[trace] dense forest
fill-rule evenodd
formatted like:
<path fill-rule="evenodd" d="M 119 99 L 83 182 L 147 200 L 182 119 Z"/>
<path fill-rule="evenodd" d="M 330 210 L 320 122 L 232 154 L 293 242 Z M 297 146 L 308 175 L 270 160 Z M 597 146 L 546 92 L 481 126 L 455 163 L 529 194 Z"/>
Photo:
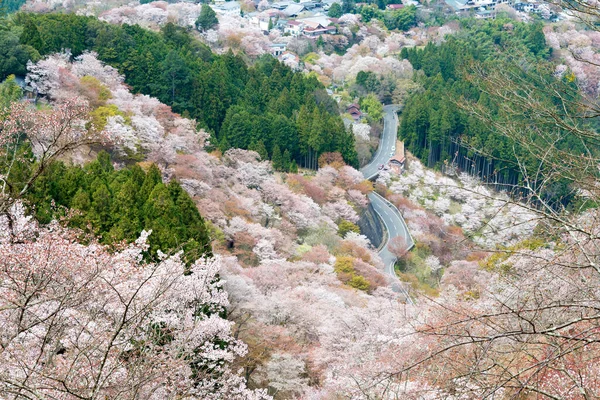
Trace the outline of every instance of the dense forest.
<path fill-rule="evenodd" d="M 316 168 L 319 155 L 326 152 L 339 151 L 349 165 L 358 166 L 353 136 L 345 130 L 336 104 L 328 95 L 315 77 L 296 72 L 269 56 L 262 57 L 249 67 L 241 56 L 230 53 L 221 56 L 213 54 L 210 49 L 193 38 L 186 29 L 168 23 L 160 32 L 152 32 L 136 26 L 117 26 L 108 24 L 91 17 L 54 14 L 38 15 L 21 13 L 15 15 L 11 22 L 1 29 L 8 34 L 22 28 L 18 43 L 6 43 L 12 52 L 20 50 L 11 63 L 0 70 L 2 80 L 10 73 L 22 74 L 29 54 L 42 56 L 68 49 L 76 56 L 87 50 L 96 51 L 101 60 L 118 69 L 135 92 L 150 95 L 171 106 L 177 112 L 196 119 L 200 126 L 213 134 L 213 142 L 223 151 L 231 147 L 263 149 L 262 155 L 272 157 L 277 148 L 283 154 L 287 150 L 291 162 L 281 164 L 291 170 L 295 162 L 302 166 Z"/>
<path fill-rule="evenodd" d="M 7 14 L 17 11 L 23 4 L 25 4 L 26 0 L 0 0 L 0 15 Z"/>
<path fill-rule="evenodd" d="M 475 85 L 469 74 L 479 66 L 481 71 L 494 71 L 500 68 L 511 69 L 511 73 L 534 85 L 544 85 L 550 80 L 561 81 L 552 77 L 553 67 L 548 60 L 552 51 L 546 45 L 541 23 L 526 24 L 500 19 L 493 21 L 483 21 L 467 20 L 461 21 L 463 29 L 457 35 L 448 36 L 446 41 L 438 46 L 430 42 L 424 49 L 402 48 L 401 57 L 409 60 L 415 69 L 423 71 L 417 78 L 424 90 L 409 97 L 404 108 L 399 133 L 409 150 L 428 166 L 440 168 L 450 164 L 500 186 L 520 184 L 523 178 L 516 157 L 535 168 L 539 161 L 531 158 L 532 154 L 515 147 L 513 142 L 495 131 L 492 126 L 466 111 L 460 104 L 471 103 L 483 107 L 496 120 L 508 117 L 500 113 L 498 99 L 493 99 Z M 557 182 L 545 196 L 566 205 L 572 199 L 567 189 L 568 182 Z M 563 134 L 558 146 L 576 148 L 580 145 L 569 139 L 569 134 Z M 574 92 L 574 87 L 570 89 L 568 79 L 564 78 L 559 84 L 563 93 Z M 540 90 L 540 94 L 550 103 L 559 104 L 552 96 Z M 523 120 L 532 117 L 523 110 Z"/>
<path fill-rule="evenodd" d="M 188 262 L 193 262 L 201 256 L 211 254 L 210 240 L 205 223 L 193 201 L 175 180 L 166 184 L 162 182 L 160 170 L 153 164 L 145 172 L 140 166 L 136 165 L 118 170 L 114 169 L 108 153 L 101 151 L 96 160 L 87 164 L 83 167 L 66 165 L 61 162 L 51 163 L 47 171 L 37 180 L 26 199 L 34 205 L 36 218 L 43 223 L 49 223 L 52 219 L 64 214 L 65 209 L 71 209 L 76 213 L 67 216 L 69 225 L 93 234 L 104 244 L 116 244 L 123 241 L 130 243 L 138 238 L 142 230 L 153 230 L 148 239 L 150 256 L 154 257 L 159 249 L 164 252 L 184 250 L 184 259 Z"/>

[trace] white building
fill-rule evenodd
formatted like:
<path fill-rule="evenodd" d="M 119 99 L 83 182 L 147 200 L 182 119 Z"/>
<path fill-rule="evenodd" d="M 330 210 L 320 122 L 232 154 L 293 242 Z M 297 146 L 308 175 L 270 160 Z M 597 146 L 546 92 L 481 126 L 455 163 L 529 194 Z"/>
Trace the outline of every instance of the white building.
<path fill-rule="evenodd" d="M 212 5 L 211 6 L 215 12 L 215 13 L 223 15 L 239 15 L 241 10 L 240 4 L 236 1 L 231 1 L 222 3 L 218 4 Z"/>

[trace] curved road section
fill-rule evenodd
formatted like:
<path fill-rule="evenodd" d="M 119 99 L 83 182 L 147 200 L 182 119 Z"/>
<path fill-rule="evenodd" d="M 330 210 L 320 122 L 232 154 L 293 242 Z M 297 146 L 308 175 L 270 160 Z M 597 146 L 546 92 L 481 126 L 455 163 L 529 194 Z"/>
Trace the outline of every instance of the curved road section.
<path fill-rule="evenodd" d="M 371 192 L 368 197 L 375 211 L 382 221 L 388 233 L 386 242 L 382 247 L 379 253 L 385 265 L 385 272 L 391 277 L 393 290 L 404 294 L 407 303 L 414 304 L 403 285 L 395 273 L 394 266 L 397 259 L 388 249 L 389 241 L 393 238 L 398 237 L 402 237 L 407 245 L 407 251 L 411 249 L 414 245 L 414 241 L 402 216 L 398 209 L 391 203 L 375 192 Z M 379 147 L 371 162 L 363 167 L 361 171 L 365 179 L 374 179 L 379 173 L 379 168 L 382 164 L 386 165 L 394 153 L 393 149 L 396 143 L 398 122 L 397 111 L 397 106 L 393 105 L 388 105 L 384 107 L 384 127 Z"/>

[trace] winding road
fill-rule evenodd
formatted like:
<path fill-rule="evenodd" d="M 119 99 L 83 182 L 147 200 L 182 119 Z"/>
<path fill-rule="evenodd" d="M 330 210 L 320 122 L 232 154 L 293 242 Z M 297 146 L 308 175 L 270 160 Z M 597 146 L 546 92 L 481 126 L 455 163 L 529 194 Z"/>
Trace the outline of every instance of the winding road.
<path fill-rule="evenodd" d="M 402 237 L 407 245 L 409 251 L 414 245 L 414 241 L 402 216 L 398 209 L 391 203 L 375 192 L 371 192 L 368 197 L 375 211 L 383 223 L 388 233 L 386 242 L 381 248 L 379 253 L 385 265 L 385 272 L 391 277 L 393 290 L 404 294 L 407 303 L 414 304 L 408 293 L 395 273 L 394 266 L 397 259 L 388 249 L 389 241 L 393 238 L 398 237 Z M 398 120 L 397 113 L 398 106 L 393 105 L 384 106 L 384 127 L 379 147 L 371 162 L 363 167 L 361 171 L 365 179 L 374 179 L 379 173 L 379 166 L 387 163 L 393 154 L 392 150 L 396 144 Z"/>

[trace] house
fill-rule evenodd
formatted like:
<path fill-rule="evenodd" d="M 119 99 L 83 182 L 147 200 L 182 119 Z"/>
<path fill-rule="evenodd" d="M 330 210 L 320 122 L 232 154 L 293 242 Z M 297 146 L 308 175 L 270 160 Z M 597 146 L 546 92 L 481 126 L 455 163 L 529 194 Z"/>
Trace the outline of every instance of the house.
<path fill-rule="evenodd" d="M 298 36 L 302 33 L 304 26 L 301 22 L 292 20 L 293 21 L 288 21 L 287 24 L 284 29 L 284 33 L 288 33 L 293 36 Z"/>
<path fill-rule="evenodd" d="M 346 112 L 351 115 L 354 120 L 356 121 L 360 120 L 362 116 L 362 112 L 360 110 L 360 105 L 354 103 L 350 105 L 346 108 Z"/>
<path fill-rule="evenodd" d="M 276 2 L 271 5 L 271 7 L 277 10 L 281 11 L 285 10 L 288 6 L 292 4 L 293 3 L 285 1 L 283 2 Z"/>
<path fill-rule="evenodd" d="M 327 17 L 323 16 L 315 16 L 313 17 L 309 17 L 296 20 L 298 22 L 302 24 L 303 28 L 300 33 L 308 37 L 317 37 L 323 34 L 336 34 L 337 28 L 330 23 L 331 19 Z"/>
<path fill-rule="evenodd" d="M 512 4 L 512 0 L 466 0 L 466 2 L 462 0 L 444 0 L 457 13 L 465 13 L 474 12 L 476 15 L 479 14 L 478 18 L 488 18 L 495 17 L 495 13 L 488 12 L 490 11 L 495 11 L 497 5 L 503 3 Z"/>
<path fill-rule="evenodd" d="M 482 7 L 482 8 L 476 11 L 475 14 L 475 18 L 480 19 L 495 19 L 496 15 L 496 11 L 494 10 L 489 10 Z"/>
<path fill-rule="evenodd" d="M 312 1 L 306 1 L 304 2 L 300 2 L 300 6 L 301 4 L 304 8 L 305 9 L 310 11 L 320 6 L 321 5 L 317 3 Z"/>
<path fill-rule="evenodd" d="M 286 30 L 286 27 L 288 27 L 288 20 L 279 18 L 273 27 L 283 32 L 287 31 Z"/>
<path fill-rule="evenodd" d="M 247 15 L 246 16 L 249 20 L 252 25 L 258 26 L 260 30 L 266 33 L 268 33 L 269 29 L 269 23 L 270 17 L 267 17 L 256 12 L 254 12 Z"/>
<path fill-rule="evenodd" d="M 303 19 L 298 19 L 298 21 L 303 23 L 308 26 L 314 28 L 318 26 L 318 25 L 327 26 L 331 25 L 331 18 L 330 18 L 326 16 L 311 16 L 313 17 L 301 18 Z"/>
<path fill-rule="evenodd" d="M 221 4 L 217 4 L 213 6 L 211 6 L 215 12 L 215 13 L 223 15 L 239 15 L 241 10 L 240 4 L 237 2 L 233 1 L 229 1 Z"/>
<path fill-rule="evenodd" d="M 15 83 L 20 86 L 22 90 L 25 90 L 27 84 L 24 77 L 22 76 L 15 76 L 14 79 Z"/>
<path fill-rule="evenodd" d="M 404 142 L 397 140 L 395 148 L 396 148 L 395 152 L 393 156 L 389 161 L 389 164 L 393 171 L 398 174 L 401 174 L 405 167 L 406 157 L 405 159 Z"/>
<path fill-rule="evenodd" d="M 320 36 L 324 34 L 335 34 L 337 30 L 338 29 L 334 26 L 323 26 L 319 24 L 315 27 L 311 27 L 309 26 L 305 27 L 302 33 L 304 36 L 309 37 L 316 37 Z"/>
<path fill-rule="evenodd" d="M 540 3 L 534 2 L 530 2 L 532 3 L 524 3 L 523 10 L 524 11 L 529 13 L 538 11 L 540 6 Z"/>
<path fill-rule="evenodd" d="M 286 52 L 287 45 L 284 43 L 274 43 L 270 45 L 270 53 L 275 57 L 277 57 Z"/>
<path fill-rule="evenodd" d="M 404 4 L 388 4 L 386 7 L 387 10 L 398 10 L 404 8 Z"/>
<path fill-rule="evenodd" d="M 298 4 L 294 3 L 295 4 L 291 4 L 284 9 L 283 12 L 287 17 L 297 17 L 301 12 L 305 10 L 305 8 L 302 4 Z"/>
<path fill-rule="evenodd" d="M 328 11 L 332 4 L 335 3 L 341 4 L 341 0 L 323 0 L 321 3 L 321 5 L 324 11 Z"/>
<path fill-rule="evenodd" d="M 28 100 L 37 100 L 38 94 L 36 89 L 29 84 L 23 76 L 15 76 L 15 82 L 23 91 L 24 98 Z"/>

